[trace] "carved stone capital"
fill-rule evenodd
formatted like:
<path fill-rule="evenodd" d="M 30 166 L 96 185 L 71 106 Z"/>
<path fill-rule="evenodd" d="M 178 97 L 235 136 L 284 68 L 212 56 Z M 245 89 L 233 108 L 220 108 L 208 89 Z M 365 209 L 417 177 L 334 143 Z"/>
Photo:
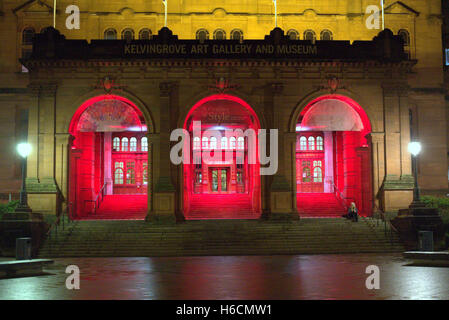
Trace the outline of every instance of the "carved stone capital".
<path fill-rule="evenodd" d="M 176 86 L 176 84 L 172 82 L 161 82 L 159 85 L 160 92 L 160 96 L 163 97 L 169 97 L 171 93 L 172 93 Z"/>
<path fill-rule="evenodd" d="M 381 132 L 373 132 L 370 134 L 372 143 L 377 143 L 384 142 L 385 133 Z"/>
<path fill-rule="evenodd" d="M 278 96 L 282 94 L 284 89 L 284 84 L 282 83 L 273 83 L 269 86 L 271 86 L 271 91 L 273 95 Z"/>

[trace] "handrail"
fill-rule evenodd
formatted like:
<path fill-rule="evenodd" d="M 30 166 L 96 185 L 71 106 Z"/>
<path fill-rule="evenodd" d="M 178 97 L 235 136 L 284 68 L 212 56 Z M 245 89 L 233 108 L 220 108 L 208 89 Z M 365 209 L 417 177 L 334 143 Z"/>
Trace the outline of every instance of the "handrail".
<path fill-rule="evenodd" d="M 346 212 L 348 209 L 348 207 L 345 201 L 344 200 L 343 194 L 342 193 L 335 184 L 335 183 L 332 178 L 333 189 L 334 187 L 334 192 L 338 193 L 338 197 L 337 197 L 340 201 L 343 206 Z"/>
<path fill-rule="evenodd" d="M 98 210 L 104 198 L 104 192 L 106 185 L 107 187 L 107 183 L 106 181 L 100 189 L 95 199 L 96 200 L 85 200 L 84 203 L 89 202 L 93 202 L 94 204 L 94 212 L 93 212 L 95 215 L 97 208 Z"/>

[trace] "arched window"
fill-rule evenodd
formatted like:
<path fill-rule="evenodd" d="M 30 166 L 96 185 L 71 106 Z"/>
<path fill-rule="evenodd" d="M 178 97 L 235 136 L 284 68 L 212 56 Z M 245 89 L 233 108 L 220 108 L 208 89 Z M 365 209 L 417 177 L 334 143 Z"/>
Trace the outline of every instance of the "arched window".
<path fill-rule="evenodd" d="M 200 138 L 198 137 L 194 137 L 193 142 L 193 149 L 196 149 L 197 150 L 201 148 L 200 143 Z"/>
<path fill-rule="evenodd" d="M 221 29 L 217 29 L 216 31 L 215 29 L 213 36 L 215 41 L 216 40 L 225 40 L 226 38 L 226 33 L 225 31 Z"/>
<path fill-rule="evenodd" d="M 135 137 L 131 137 L 130 142 L 130 151 L 132 152 L 136 152 L 137 150 L 137 139 Z"/>
<path fill-rule="evenodd" d="M 217 141 L 216 137 L 212 136 L 210 139 L 210 149 L 217 149 Z"/>
<path fill-rule="evenodd" d="M 410 45 L 410 36 L 408 31 L 404 29 L 402 29 L 398 31 L 398 35 L 402 38 L 404 46 L 407 47 Z"/>
<path fill-rule="evenodd" d="M 231 39 L 234 40 L 242 41 L 243 39 L 243 31 L 242 31 L 238 29 L 235 29 L 231 31 Z"/>
<path fill-rule="evenodd" d="M 323 40 L 328 41 L 333 40 L 333 35 L 331 31 L 326 29 L 324 30 L 322 30 L 320 34 L 320 40 Z"/>
<path fill-rule="evenodd" d="M 107 29 L 104 33 L 104 39 L 107 40 L 116 40 L 117 38 L 117 33 L 115 29 L 111 28 Z"/>
<path fill-rule="evenodd" d="M 313 182 L 322 182 L 322 171 L 321 167 L 316 167 L 314 168 L 313 177 Z"/>
<path fill-rule="evenodd" d="M 152 36 L 152 33 L 150 29 L 146 28 L 142 29 L 141 29 L 139 33 L 139 39 L 142 40 L 150 40 Z"/>
<path fill-rule="evenodd" d="M 299 32 L 293 29 L 292 29 L 287 32 L 287 36 L 288 36 L 290 40 L 300 40 L 299 33 Z"/>
<path fill-rule="evenodd" d="M 33 40 L 35 33 L 35 29 L 31 27 L 28 27 L 24 29 L 22 33 L 22 45 L 32 45 Z"/>
<path fill-rule="evenodd" d="M 235 137 L 231 137 L 230 140 L 230 149 L 235 149 L 236 147 L 236 139 Z"/>
<path fill-rule="evenodd" d="M 221 140 L 221 149 L 227 149 L 227 139 L 226 137 L 222 137 Z"/>
<path fill-rule="evenodd" d="M 316 35 L 314 31 L 309 29 L 309 30 L 304 31 L 304 40 L 308 40 L 314 42 L 315 42 L 316 38 Z"/>
<path fill-rule="evenodd" d="M 116 137 L 113 140 L 113 151 L 120 151 L 120 138 Z"/>
<path fill-rule="evenodd" d="M 141 140 L 141 151 L 148 151 L 148 138 L 146 137 L 142 137 Z"/>
<path fill-rule="evenodd" d="M 203 137 L 202 140 L 202 147 L 203 149 L 207 149 L 208 147 L 208 139 L 207 137 Z"/>
<path fill-rule="evenodd" d="M 136 172 L 134 169 L 134 162 L 128 162 L 126 165 L 126 184 L 136 184 Z"/>
<path fill-rule="evenodd" d="M 132 29 L 128 28 L 127 28 L 123 30 L 121 34 L 121 37 L 123 40 L 130 41 L 134 39 L 134 31 Z"/>
<path fill-rule="evenodd" d="M 404 51 L 409 59 L 410 57 L 410 35 L 408 31 L 404 29 L 400 29 L 402 30 L 399 30 L 398 35 L 402 38 L 404 47 Z"/>
<path fill-rule="evenodd" d="M 315 150 L 315 138 L 312 136 L 311 135 L 308 139 L 308 149 L 311 150 Z"/>
<path fill-rule="evenodd" d="M 121 145 L 122 143 L 121 149 L 122 153 L 124 151 L 128 151 L 128 142 L 129 142 L 128 138 L 124 137 L 123 139 L 122 137 Z"/>
<path fill-rule="evenodd" d="M 324 147 L 323 138 L 320 136 L 319 135 L 316 139 L 316 150 L 320 151 L 324 150 Z"/>
<path fill-rule="evenodd" d="M 123 181 L 124 175 L 123 171 L 124 165 L 124 163 L 122 162 L 115 162 L 114 177 L 114 184 L 123 184 L 124 180 Z"/>
<path fill-rule="evenodd" d="M 300 150 L 307 150 L 307 138 L 303 136 L 300 139 Z"/>
<path fill-rule="evenodd" d="M 237 141 L 238 143 L 238 149 L 242 149 L 240 150 L 244 149 L 244 137 L 238 137 Z"/>
<path fill-rule="evenodd" d="M 200 41 L 201 42 L 207 40 L 209 40 L 209 32 L 205 29 L 199 29 L 196 33 L 196 39 Z"/>

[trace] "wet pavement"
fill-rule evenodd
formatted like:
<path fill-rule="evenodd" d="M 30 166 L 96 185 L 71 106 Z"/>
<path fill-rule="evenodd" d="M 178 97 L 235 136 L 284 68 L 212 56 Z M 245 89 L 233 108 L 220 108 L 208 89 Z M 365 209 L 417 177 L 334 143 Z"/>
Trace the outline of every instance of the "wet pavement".
<path fill-rule="evenodd" d="M 399 299 L 449 299 L 449 268 L 409 266 L 410 262 L 395 254 L 354 254 L 348 255 L 261 256 L 180 257 L 176 258 L 82 258 L 56 259 L 55 264 L 46 268 L 47 274 L 33 277 L 6 279 L 0 280 L 0 299 L 240 299 Z M 80 269 L 81 275 L 80 290 L 68 290 L 65 286 L 67 275 L 64 271 L 68 265 L 77 265 Z M 364 284 L 368 276 L 365 272 L 368 265 L 377 265 L 380 269 L 380 290 L 368 290 Z"/>

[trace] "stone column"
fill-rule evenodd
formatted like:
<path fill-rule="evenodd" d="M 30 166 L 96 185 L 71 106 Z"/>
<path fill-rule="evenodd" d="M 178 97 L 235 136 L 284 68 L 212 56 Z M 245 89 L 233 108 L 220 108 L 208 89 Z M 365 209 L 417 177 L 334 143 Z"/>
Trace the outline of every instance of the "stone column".
<path fill-rule="evenodd" d="M 291 145 L 292 141 L 286 141 L 284 125 L 282 121 L 282 106 L 283 102 L 282 95 L 284 87 L 283 84 L 277 83 L 271 85 L 271 109 L 272 121 L 269 129 L 278 129 L 278 171 L 273 177 L 270 190 L 271 213 L 288 213 L 297 214 L 293 204 L 291 183 L 286 179 L 286 169 L 287 165 L 291 165 L 292 160 L 289 152 L 285 152 L 287 146 Z"/>
<path fill-rule="evenodd" d="M 61 210 L 66 210 L 68 194 L 68 176 L 69 170 L 68 166 L 69 162 L 69 153 L 68 151 L 71 135 L 67 133 L 56 133 L 55 158 L 55 180 L 60 192 L 62 204 Z"/>
<path fill-rule="evenodd" d="M 105 194 L 108 195 L 112 195 L 113 193 L 113 188 L 112 169 L 111 171 L 112 165 L 112 132 L 105 132 L 104 135 L 104 183 L 106 183 Z"/>
<path fill-rule="evenodd" d="M 383 88 L 384 96 L 385 142 L 386 172 L 383 188 L 383 202 L 385 211 L 392 211 L 408 207 L 412 200 L 413 184 L 413 180 L 410 175 L 403 175 L 403 173 L 410 173 L 410 160 L 403 162 L 407 148 L 406 147 L 410 139 L 409 130 L 409 126 L 404 123 L 405 106 L 401 106 L 401 102 L 404 102 L 404 98 L 400 98 L 400 94 L 404 96 L 404 87 L 398 84 L 384 84 Z"/>
<path fill-rule="evenodd" d="M 373 175 L 373 186 L 374 202 L 377 208 L 383 209 L 379 200 L 378 196 L 381 190 L 382 185 L 385 177 L 385 148 L 384 144 L 385 140 L 385 133 L 381 132 L 374 132 L 370 134 L 372 143 Z"/>
<path fill-rule="evenodd" d="M 31 132 L 30 139 L 33 149 L 33 154 L 29 157 L 30 168 L 29 179 L 27 179 L 27 188 L 30 207 L 35 211 L 43 213 L 56 214 L 60 213 L 60 192 L 55 180 L 56 160 L 55 146 L 56 104 L 56 97 L 57 85 L 54 83 L 43 83 L 29 86 L 33 92 L 38 94 L 38 100 L 37 107 L 30 111 L 30 118 L 29 122 L 31 126 L 29 129 Z"/>
<path fill-rule="evenodd" d="M 333 182 L 334 178 L 333 153 L 333 136 L 332 132 L 324 132 L 324 136 L 325 166 L 324 189 L 325 194 L 326 193 L 333 193 L 334 191 Z"/>
<path fill-rule="evenodd" d="M 170 149 L 170 136 L 171 130 L 170 123 L 171 97 L 173 93 L 174 83 L 168 82 L 163 82 L 159 84 L 160 92 L 160 117 L 159 122 L 160 126 L 159 147 L 158 158 L 159 176 L 157 180 L 154 196 L 154 201 L 153 214 L 175 215 L 175 190 L 171 174 Z"/>

